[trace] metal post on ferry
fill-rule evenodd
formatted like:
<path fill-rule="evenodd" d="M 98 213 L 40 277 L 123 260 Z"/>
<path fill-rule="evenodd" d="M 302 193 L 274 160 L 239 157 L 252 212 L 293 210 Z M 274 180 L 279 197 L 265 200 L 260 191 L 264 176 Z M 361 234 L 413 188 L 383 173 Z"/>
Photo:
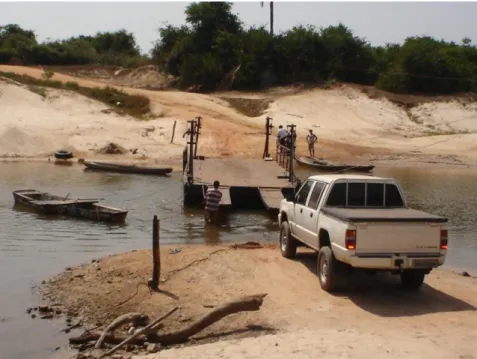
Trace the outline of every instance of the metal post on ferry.
<path fill-rule="evenodd" d="M 294 182 L 294 157 L 295 149 L 295 131 L 296 125 L 292 124 L 293 125 L 286 126 L 290 128 L 290 142 L 289 163 L 289 182 L 292 183 Z"/>
<path fill-rule="evenodd" d="M 187 176 L 188 178 L 188 182 L 191 183 L 193 182 L 193 178 L 194 174 L 193 169 L 194 149 L 194 145 L 195 127 L 196 125 L 195 120 L 192 120 L 187 122 L 191 123 L 190 124 L 189 143 L 188 141 L 189 149 L 189 155 L 188 172 Z"/>
<path fill-rule="evenodd" d="M 270 158 L 269 147 L 269 137 L 271 133 L 272 125 L 272 121 L 273 119 L 267 116 L 266 118 L 265 131 L 266 129 L 265 137 L 266 135 L 265 142 L 265 146 L 263 156 L 264 159 Z"/>

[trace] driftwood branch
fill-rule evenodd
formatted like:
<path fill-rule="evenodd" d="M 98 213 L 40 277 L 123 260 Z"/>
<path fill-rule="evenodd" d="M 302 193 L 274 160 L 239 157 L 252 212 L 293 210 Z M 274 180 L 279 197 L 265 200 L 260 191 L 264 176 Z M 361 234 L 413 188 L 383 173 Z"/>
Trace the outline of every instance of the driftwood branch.
<path fill-rule="evenodd" d="M 238 300 L 232 301 L 225 304 L 214 309 L 205 315 L 189 325 L 177 331 L 150 338 L 149 340 L 155 342 L 166 345 L 182 343 L 187 341 L 192 336 L 198 333 L 214 323 L 231 314 L 246 311 L 258 311 L 263 303 L 264 298 L 268 294 L 260 294 L 241 298 Z"/>
<path fill-rule="evenodd" d="M 150 329 L 153 327 L 157 326 L 161 321 L 165 319 L 171 315 L 176 311 L 180 308 L 179 307 L 175 307 L 163 316 L 155 320 L 149 324 L 145 327 L 133 334 L 114 347 L 108 351 L 102 354 L 98 359 L 100 359 L 106 356 L 108 356 L 112 354 L 123 346 L 129 343 L 137 337 L 145 333 Z"/>
<path fill-rule="evenodd" d="M 96 341 L 100 338 L 101 334 L 97 332 L 95 333 L 90 333 L 82 336 L 74 337 L 69 338 L 69 343 L 73 345 L 81 345 L 86 344 L 90 342 Z M 109 334 L 105 336 L 103 343 L 118 344 L 128 338 L 125 336 L 116 336 L 112 334 Z M 139 345 L 143 345 L 146 340 L 146 336 L 140 336 L 129 342 L 130 344 Z"/>
<path fill-rule="evenodd" d="M 146 335 L 151 332 L 150 330 L 138 332 L 133 336 L 128 338 L 123 336 L 105 335 L 104 342 L 115 344 L 119 343 L 123 345 L 128 343 L 142 345 L 146 340 L 151 343 L 159 343 L 164 345 L 175 344 L 186 342 L 189 338 L 203 330 L 216 322 L 229 315 L 245 311 L 257 311 L 260 309 L 264 299 L 267 294 L 259 294 L 241 298 L 237 300 L 229 302 L 212 310 L 208 313 L 194 322 L 183 328 L 177 331 L 159 335 L 156 334 Z M 89 342 L 99 340 L 100 333 L 90 333 L 90 334 L 78 337 L 73 337 L 69 339 L 70 344 L 84 344 Z"/>
<path fill-rule="evenodd" d="M 105 329 L 101 336 L 97 341 L 95 345 L 95 349 L 101 348 L 104 341 L 107 335 L 112 332 L 117 328 L 127 323 L 132 323 L 138 325 L 147 324 L 149 318 L 145 315 L 140 313 L 127 313 L 120 316 L 113 320 Z"/>

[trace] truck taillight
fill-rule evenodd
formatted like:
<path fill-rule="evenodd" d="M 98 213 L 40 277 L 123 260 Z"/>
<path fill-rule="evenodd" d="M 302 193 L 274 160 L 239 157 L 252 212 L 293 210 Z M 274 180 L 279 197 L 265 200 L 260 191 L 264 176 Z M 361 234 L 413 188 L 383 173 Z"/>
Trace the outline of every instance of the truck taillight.
<path fill-rule="evenodd" d="M 346 249 L 351 250 L 355 250 L 356 248 L 356 230 L 346 230 L 345 245 Z"/>
<path fill-rule="evenodd" d="M 440 232 L 440 249 L 445 250 L 449 249 L 448 248 L 448 231 L 445 229 L 441 229 Z"/>

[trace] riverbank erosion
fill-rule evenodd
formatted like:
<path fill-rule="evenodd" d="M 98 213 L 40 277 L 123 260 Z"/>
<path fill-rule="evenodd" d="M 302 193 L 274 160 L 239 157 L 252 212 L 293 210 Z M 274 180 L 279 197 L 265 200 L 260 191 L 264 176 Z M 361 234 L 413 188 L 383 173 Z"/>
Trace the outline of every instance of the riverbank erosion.
<path fill-rule="evenodd" d="M 128 94 L 144 96 L 150 99 L 151 113 L 147 119 L 140 120 L 115 114 L 109 106 L 68 91 L 57 91 L 40 87 L 17 86 L 1 80 L 0 110 L 3 120 L 0 130 L 1 145 L 0 152 L 1 157 L 42 157 L 55 151 L 59 146 L 71 149 L 88 158 L 95 158 L 99 148 L 107 143 L 113 142 L 129 150 L 139 149 L 133 154 L 116 155 L 116 160 L 125 155 L 128 159 L 157 160 L 174 157 L 179 162 L 185 141 L 182 137 L 188 121 L 197 116 L 203 116 L 203 128 L 199 144 L 199 154 L 213 157 L 259 157 L 263 154 L 265 116 L 272 116 L 275 129 L 279 125 L 296 124 L 298 131 L 298 154 L 307 154 L 305 137 L 308 130 L 313 129 L 317 135 L 316 155 L 333 161 L 348 162 L 370 162 L 384 166 L 434 165 L 477 166 L 477 126 L 474 120 L 477 110 L 473 95 L 433 97 L 394 95 L 368 87 L 338 84 L 325 89 L 305 89 L 298 87 L 278 88 L 260 92 L 222 92 L 209 95 L 168 90 L 154 91 L 136 87 L 132 77 L 121 86 L 117 79 L 98 79 L 83 73 L 79 77 L 64 69 L 64 73 L 54 72 L 52 81 L 72 82 L 84 87 L 99 87 L 110 86 Z M 12 66 L 0 66 L 0 71 L 21 74 L 40 79 L 46 74 L 39 68 Z M 175 138 L 170 144 L 174 120 L 179 124 Z"/>
<path fill-rule="evenodd" d="M 127 313 L 140 313 L 148 315 L 151 320 L 161 317 L 174 307 L 179 307 L 178 311 L 164 320 L 158 336 L 186 328 L 204 315 L 226 303 L 249 295 L 266 294 L 259 310 L 243 312 L 225 317 L 188 339 L 186 344 L 205 344 L 188 347 L 163 347 L 158 358 L 214 357 L 220 355 L 230 358 L 249 357 L 254 358 L 265 357 L 284 358 L 299 354 L 300 358 L 312 358 L 318 354 L 330 357 L 353 354 L 356 358 L 367 358 L 370 353 L 391 358 L 432 356 L 438 358 L 475 358 L 473 339 L 476 335 L 477 279 L 458 275 L 447 270 L 434 270 L 426 279 L 424 286 L 417 292 L 408 292 L 401 289 L 397 277 L 384 275 L 357 275 L 350 280 L 348 288 L 337 294 L 332 295 L 321 290 L 316 275 L 316 255 L 305 250 L 294 260 L 283 259 L 276 245 L 220 246 L 184 245 L 179 247 L 165 246 L 161 247 L 161 278 L 158 292 L 150 292 L 146 284 L 152 273 L 152 254 L 147 249 L 102 258 L 92 263 L 69 269 L 44 284 L 43 295 L 53 309 L 77 317 L 71 323 L 80 321 L 88 327 L 100 326 L 87 334 L 82 338 L 101 332 L 112 320 Z M 139 355 L 148 348 L 146 344 L 137 341 L 125 348 Z M 115 332 L 116 342 L 128 336 L 129 325 Z M 203 343 L 226 340 L 212 345 Z"/>

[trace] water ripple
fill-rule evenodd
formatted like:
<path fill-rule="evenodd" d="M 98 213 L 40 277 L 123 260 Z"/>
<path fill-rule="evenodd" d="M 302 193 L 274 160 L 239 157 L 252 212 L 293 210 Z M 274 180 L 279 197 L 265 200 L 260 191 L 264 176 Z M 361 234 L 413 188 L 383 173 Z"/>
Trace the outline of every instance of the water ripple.
<path fill-rule="evenodd" d="M 152 233 L 152 218 L 154 214 L 163 219 L 160 223 L 161 243 L 215 243 L 254 240 L 277 241 L 278 229 L 275 219 L 263 214 L 235 212 L 230 215 L 228 221 L 219 228 L 204 227 L 201 209 L 187 210 L 182 209 L 182 193 L 181 174 L 175 173 L 170 178 L 85 172 L 78 166 L 67 168 L 39 163 L 5 163 L 0 170 L 0 225 L 2 232 L 0 239 L 0 288 L 5 288 L 0 298 L 2 310 L 12 315 L 8 335 L 0 335 L 0 347 L 5 357 L 25 357 L 29 353 L 41 350 L 47 342 L 53 348 L 62 344 L 65 338 L 58 338 L 53 328 L 50 333 L 43 323 L 33 322 L 24 315 L 24 308 L 35 303 L 37 299 L 32 297 L 29 285 L 47 278 L 70 266 L 109 254 L 149 247 Z M 461 267 L 477 268 L 477 244 L 473 223 L 476 217 L 477 190 L 475 186 L 477 172 L 465 171 L 455 172 L 432 170 L 387 169 L 377 171 L 377 175 L 396 177 L 405 189 L 409 203 L 414 207 L 446 216 L 450 219 L 449 227 L 450 247 L 447 264 Z M 14 209 L 12 191 L 20 188 L 31 188 L 64 195 L 71 193 L 71 197 L 95 198 L 105 198 L 104 202 L 113 206 L 127 208 L 129 212 L 126 225 L 110 225 L 85 221 L 60 218 L 53 219 Z M 42 340 L 16 341 L 11 338 L 26 337 L 37 338 L 39 332 Z M 312 174 L 304 171 L 300 177 Z"/>

